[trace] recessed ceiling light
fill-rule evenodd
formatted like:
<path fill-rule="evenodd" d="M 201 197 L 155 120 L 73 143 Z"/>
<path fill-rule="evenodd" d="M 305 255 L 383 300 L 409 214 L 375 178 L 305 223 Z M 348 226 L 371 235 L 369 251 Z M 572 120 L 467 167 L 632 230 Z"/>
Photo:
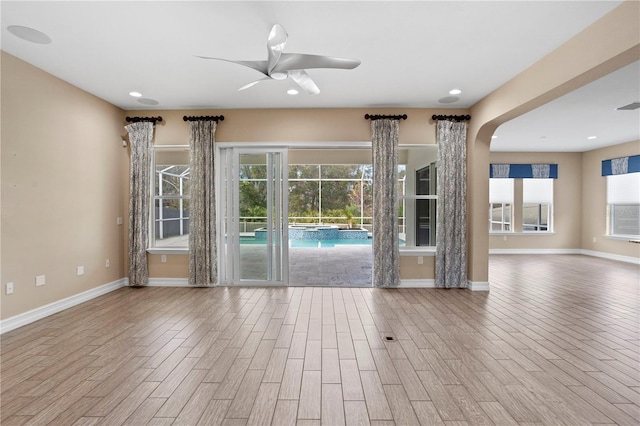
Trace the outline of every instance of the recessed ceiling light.
<path fill-rule="evenodd" d="M 129 91 L 129 95 L 133 97 L 137 97 L 138 98 L 142 96 L 142 94 L 138 92 L 134 91 L 130 92 Z"/>
<path fill-rule="evenodd" d="M 458 89 L 453 89 L 449 91 L 449 94 L 452 95 L 457 95 L 462 93 L 462 90 Z"/>
<path fill-rule="evenodd" d="M 15 36 L 23 40 L 39 44 L 49 44 L 53 41 L 49 36 L 39 31 L 29 27 L 22 26 L 16 25 L 6 27 L 8 31 Z"/>
<path fill-rule="evenodd" d="M 593 140 L 597 138 L 597 136 L 590 136 L 586 138 L 589 140 Z"/>
<path fill-rule="evenodd" d="M 292 95 L 297 95 L 299 93 L 298 90 L 294 89 L 289 89 L 288 91 L 287 89 L 287 94 Z"/>
<path fill-rule="evenodd" d="M 494 135 L 490 138 L 495 139 L 499 137 L 496 135 Z"/>

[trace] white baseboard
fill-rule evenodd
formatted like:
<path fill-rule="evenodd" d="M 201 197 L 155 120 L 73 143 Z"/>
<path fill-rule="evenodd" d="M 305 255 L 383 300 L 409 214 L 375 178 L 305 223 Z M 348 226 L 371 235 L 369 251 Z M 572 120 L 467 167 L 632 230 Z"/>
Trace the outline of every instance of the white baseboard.
<path fill-rule="evenodd" d="M 490 286 L 489 282 L 471 281 L 469 279 L 468 284 L 468 289 L 472 291 L 490 291 Z"/>
<path fill-rule="evenodd" d="M 610 253 L 579 249 L 490 249 L 488 254 L 551 254 L 555 255 L 570 254 L 576 254 L 604 258 L 612 260 L 635 264 L 640 264 L 640 258 L 636 257 L 619 255 Z"/>
<path fill-rule="evenodd" d="M 582 254 L 580 249 L 490 249 L 488 254 L 552 254 L 556 255 L 563 254 Z"/>
<path fill-rule="evenodd" d="M 85 302 L 105 294 L 123 287 L 127 285 L 128 279 L 123 278 L 66 298 L 0 321 L 0 334 L 13 330 L 41 319 Z"/>
<path fill-rule="evenodd" d="M 195 287 L 188 284 L 188 278 L 150 278 L 148 285 L 150 287 Z"/>
<path fill-rule="evenodd" d="M 581 250 L 581 254 L 589 256 L 598 257 L 628 263 L 636 264 L 640 265 L 640 258 L 636 257 L 626 256 L 609 253 L 587 250 Z"/>
<path fill-rule="evenodd" d="M 402 279 L 398 288 L 435 288 L 435 279 Z M 489 282 L 478 282 L 468 281 L 468 289 L 472 291 L 489 291 Z"/>
<path fill-rule="evenodd" d="M 401 279 L 400 284 L 397 288 L 435 288 L 435 280 L 431 279 Z"/>

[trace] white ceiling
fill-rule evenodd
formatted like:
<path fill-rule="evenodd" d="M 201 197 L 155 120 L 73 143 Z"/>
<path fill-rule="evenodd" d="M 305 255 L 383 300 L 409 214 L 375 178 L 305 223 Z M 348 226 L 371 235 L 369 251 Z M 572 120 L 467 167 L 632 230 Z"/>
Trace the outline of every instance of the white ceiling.
<path fill-rule="evenodd" d="M 2 28 L 1 39 L 2 49 L 123 109 L 234 109 L 238 108 L 389 107 L 468 108 L 620 4 L 622 1 L 341 1 L 256 2 L 168 1 L 44 1 L 1 1 L 0 6 Z M 640 99 L 638 63 L 612 75 L 500 127 L 492 150 L 588 150 L 586 136 L 596 135 L 598 147 L 640 138 L 638 127 L 638 111 L 617 111 L 615 126 L 605 124 L 605 117 L 594 121 L 595 107 L 611 109 Z M 256 71 L 230 63 L 194 58 L 194 54 L 239 60 L 266 60 L 266 38 L 273 23 L 282 24 L 290 36 L 284 52 L 308 53 L 359 59 L 363 63 L 354 70 L 309 70 L 310 75 L 321 89 L 320 95 L 286 95 L 286 90 L 295 86 L 292 81 L 268 81 L 241 92 L 236 89 L 261 76 Z M 20 40 L 6 30 L 9 25 L 27 26 L 43 32 L 53 39 L 51 44 L 41 45 Z M 440 103 L 454 87 L 464 90 L 456 103 Z M 144 98 L 159 102 L 152 108 L 127 95 L 131 91 L 140 91 Z M 616 85 L 615 95 L 609 90 Z"/>
<path fill-rule="evenodd" d="M 640 109 L 632 110 L 617 110 L 617 108 L 640 101 L 640 62 L 635 62 L 568 94 L 504 124 L 496 130 L 491 146 L 491 151 L 510 151 L 579 152 L 636 140 L 640 140 Z"/>

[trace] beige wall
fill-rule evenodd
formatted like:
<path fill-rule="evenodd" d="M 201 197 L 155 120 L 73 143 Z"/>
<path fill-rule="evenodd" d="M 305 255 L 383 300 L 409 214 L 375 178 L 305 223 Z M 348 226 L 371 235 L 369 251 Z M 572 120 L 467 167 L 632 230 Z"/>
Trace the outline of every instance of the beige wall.
<path fill-rule="evenodd" d="M 183 121 L 183 116 L 223 115 L 225 119 L 217 124 L 216 142 L 297 142 L 301 141 L 312 142 L 361 142 L 370 140 L 370 121 L 364 119 L 364 114 L 407 114 L 409 119 L 400 121 L 399 143 L 404 144 L 435 144 L 435 125 L 430 118 L 434 114 L 441 114 L 443 110 L 399 108 L 378 109 L 374 108 L 360 109 L 249 109 L 239 110 L 127 111 L 128 116 L 163 116 L 163 121 L 156 126 L 154 142 L 159 145 L 188 144 L 189 138 L 188 123 Z M 467 114 L 469 110 L 463 109 L 445 110 L 446 114 Z"/>
<path fill-rule="evenodd" d="M 606 178 L 601 175 L 601 161 L 624 156 L 640 154 L 640 140 L 586 152 L 582 156 L 583 179 L 582 194 L 583 199 L 581 245 L 581 249 L 633 257 L 640 257 L 640 245 L 630 243 L 626 240 L 611 239 L 606 237 Z"/>
<path fill-rule="evenodd" d="M 123 264 L 123 227 L 116 225 L 116 217 L 126 215 L 122 194 L 123 168 L 127 161 L 126 152 L 121 146 L 122 114 L 121 110 L 4 52 L 1 59 L 1 79 L 2 87 L 1 110 L 2 117 L 1 144 L 2 251 L 0 281 L 2 286 L 0 318 L 4 319 L 119 279 L 125 275 Z M 36 275 L 46 275 L 46 285 L 35 287 Z M 6 295 L 4 285 L 9 282 L 14 282 L 14 294 Z M 76 266 L 85 266 L 85 275 L 76 276 Z M 107 257 L 111 263 L 110 269 L 105 267 Z"/>
<path fill-rule="evenodd" d="M 489 249 L 579 249 L 581 242 L 582 182 L 582 153 L 517 153 L 491 152 L 490 157 L 490 163 L 553 163 L 558 164 L 558 179 L 554 179 L 553 234 L 547 235 L 502 235 L 489 235 Z M 516 225 L 515 231 L 521 231 L 522 227 L 521 215 L 522 205 L 521 196 L 515 199 L 514 211 L 520 219 Z M 522 180 L 516 180 L 516 193 L 522 193 Z"/>
<path fill-rule="evenodd" d="M 401 256 L 400 261 L 401 278 L 404 280 L 416 280 L 435 279 L 435 256 L 423 256 L 422 259 L 423 263 L 420 265 L 418 256 Z"/>

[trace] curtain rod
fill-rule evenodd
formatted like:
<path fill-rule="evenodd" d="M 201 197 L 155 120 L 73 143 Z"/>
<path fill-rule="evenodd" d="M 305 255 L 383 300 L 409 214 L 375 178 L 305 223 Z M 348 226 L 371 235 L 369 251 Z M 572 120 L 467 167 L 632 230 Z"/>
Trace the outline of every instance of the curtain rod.
<path fill-rule="evenodd" d="M 127 116 L 126 118 L 126 122 L 151 122 L 156 125 L 156 122 L 162 122 L 162 119 L 163 120 L 161 116 L 155 117 L 131 117 Z"/>
<path fill-rule="evenodd" d="M 225 116 L 222 115 L 218 116 L 183 116 L 183 121 L 214 121 L 218 122 L 219 121 L 224 121 L 224 117 Z"/>
<path fill-rule="evenodd" d="M 449 120 L 458 122 L 463 121 L 468 121 L 472 118 L 471 117 L 470 115 L 432 115 L 432 117 L 431 117 L 433 121 L 444 120 Z"/>
<path fill-rule="evenodd" d="M 407 114 L 399 115 L 375 115 L 365 114 L 364 118 L 367 119 L 373 120 L 384 119 L 388 119 L 401 120 L 399 119 L 405 120 L 408 118 Z"/>

